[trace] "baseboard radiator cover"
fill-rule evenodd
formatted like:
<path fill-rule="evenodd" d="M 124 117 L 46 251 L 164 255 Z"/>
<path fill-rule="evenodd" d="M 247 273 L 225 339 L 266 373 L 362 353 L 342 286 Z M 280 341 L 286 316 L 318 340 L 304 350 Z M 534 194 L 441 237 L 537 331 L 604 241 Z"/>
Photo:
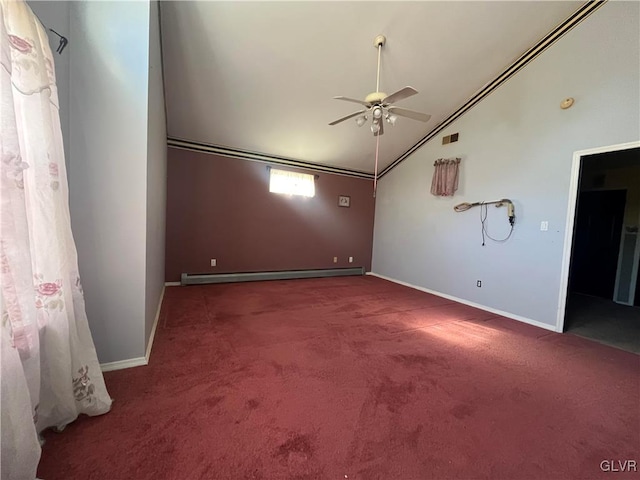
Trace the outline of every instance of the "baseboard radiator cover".
<path fill-rule="evenodd" d="M 181 273 L 181 285 L 210 284 L 273 280 L 280 280 L 297 279 L 348 276 L 353 276 L 364 275 L 365 271 L 364 267 L 359 267 L 355 268 L 346 268 L 303 270 L 276 271 L 264 272 L 229 273 L 215 274 L 193 274 Z"/>

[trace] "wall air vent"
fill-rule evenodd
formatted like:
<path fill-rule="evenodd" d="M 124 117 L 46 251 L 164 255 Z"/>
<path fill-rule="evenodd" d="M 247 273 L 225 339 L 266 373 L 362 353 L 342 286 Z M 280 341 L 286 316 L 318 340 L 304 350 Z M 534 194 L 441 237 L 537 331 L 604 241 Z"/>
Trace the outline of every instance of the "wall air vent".
<path fill-rule="evenodd" d="M 442 142 L 443 145 L 451 143 L 457 142 L 459 137 L 459 133 L 455 133 L 443 137 Z"/>

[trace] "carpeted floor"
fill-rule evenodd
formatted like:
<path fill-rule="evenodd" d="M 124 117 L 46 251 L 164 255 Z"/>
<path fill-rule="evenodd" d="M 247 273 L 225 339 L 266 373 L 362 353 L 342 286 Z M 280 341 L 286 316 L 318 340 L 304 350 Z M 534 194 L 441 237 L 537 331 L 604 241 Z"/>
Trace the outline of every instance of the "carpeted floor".
<path fill-rule="evenodd" d="M 638 478 L 636 473 L 604 473 L 600 467 L 602 460 L 640 460 L 640 356 L 571 335 L 556 334 L 369 276 L 167 288 L 149 366 L 105 373 L 107 385 L 115 401 L 111 412 L 99 418 L 80 418 L 60 434 L 48 432 L 38 476 L 46 480 L 131 479 L 555 479 Z"/>

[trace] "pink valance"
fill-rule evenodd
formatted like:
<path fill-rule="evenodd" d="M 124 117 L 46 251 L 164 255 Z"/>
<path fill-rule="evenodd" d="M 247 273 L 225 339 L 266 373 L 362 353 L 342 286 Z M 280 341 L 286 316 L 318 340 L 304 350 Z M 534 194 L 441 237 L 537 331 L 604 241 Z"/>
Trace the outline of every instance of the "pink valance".
<path fill-rule="evenodd" d="M 450 159 L 439 159 L 434 162 L 434 166 L 435 168 L 432 181 L 431 190 L 431 194 L 438 196 L 453 196 L 458 187 L 460 158 L 454 158 Z"/>

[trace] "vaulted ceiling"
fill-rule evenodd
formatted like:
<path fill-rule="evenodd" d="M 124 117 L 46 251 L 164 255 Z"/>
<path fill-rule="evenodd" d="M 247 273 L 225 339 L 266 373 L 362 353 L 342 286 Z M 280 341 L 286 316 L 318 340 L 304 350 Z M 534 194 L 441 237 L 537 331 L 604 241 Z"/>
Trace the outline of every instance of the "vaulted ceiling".
<path fill-rule="evenodd" d="M 433 115 L 427 124 L 401 117 L 394 126 L 387 125 L 380 139 L 380 170 L 392 163 L 550 31 L 580 7 L 583 2 L 497 1 L 455 2 L 224 2 L 162 1 L 161 6 L 163 54 L 169 137 L 368 173 L 373 172 L 376 139 L 367 126 L 359 128 L 352 119 L 331 127 L 330 122 L 360 109 L 357 104 L 332 99 L 338 95 L 361 99 L 376 89 L 377 52 L 373 38 L 382 33 L 388 40 L 381 53 L 380 91 L 391 93 L 409 84 L 420 92 L 396 105 Z"/>

